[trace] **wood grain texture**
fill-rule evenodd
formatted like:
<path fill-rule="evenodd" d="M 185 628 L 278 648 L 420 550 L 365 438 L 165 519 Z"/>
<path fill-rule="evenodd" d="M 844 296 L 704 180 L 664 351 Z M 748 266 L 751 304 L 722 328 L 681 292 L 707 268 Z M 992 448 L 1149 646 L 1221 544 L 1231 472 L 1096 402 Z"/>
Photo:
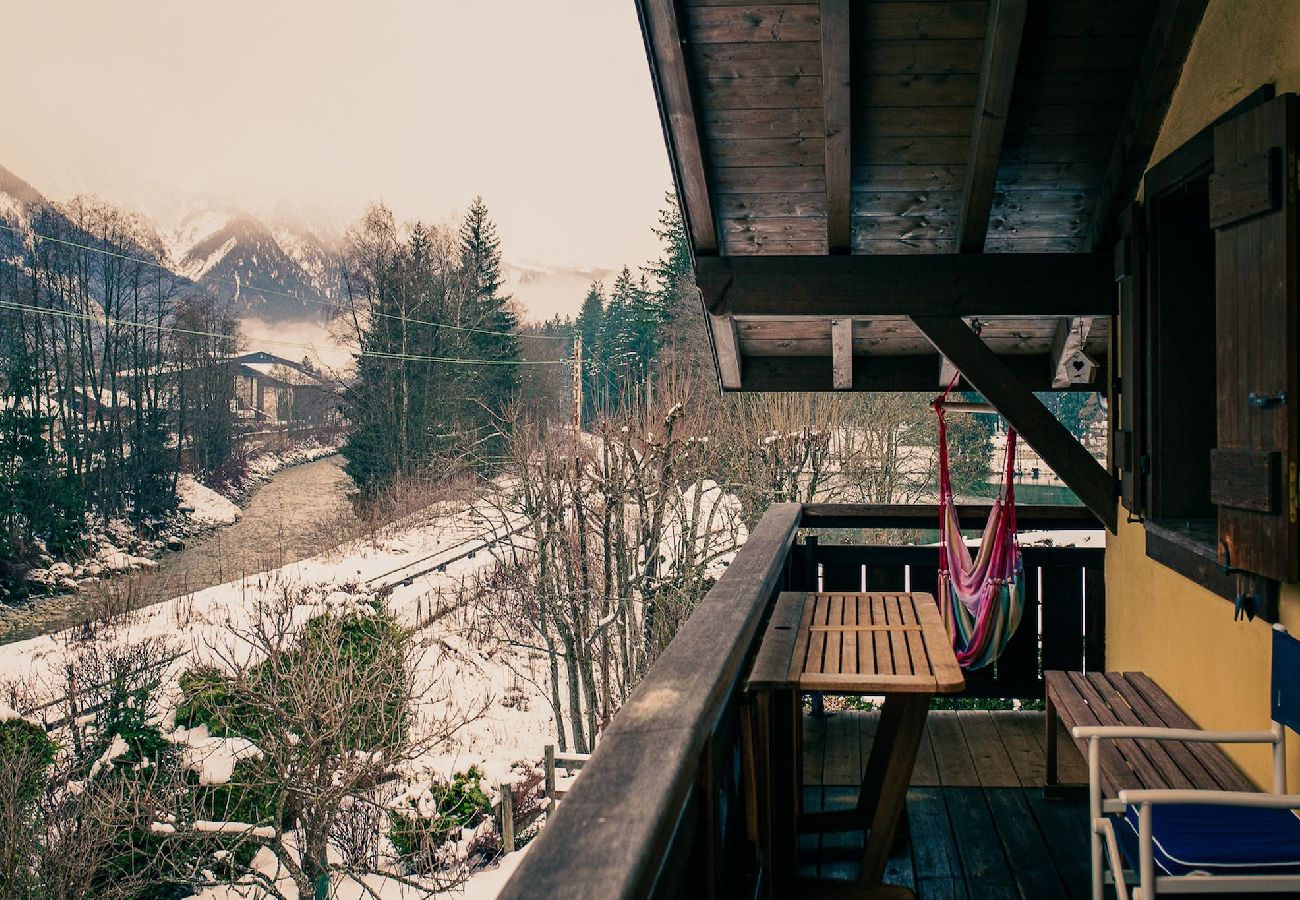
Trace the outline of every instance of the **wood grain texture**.
<path fill-rule="evenodd" d="M 675 4 L 670 0 L 638 0 L 637 7 L 650 64 L 652 79 L 683 209 L 694 250 L 705 253 L 715 252 L 718 244 L 709 188 L 704 168 L 704 154 L 678 26 Z"/>
<path fill-rule="evenodd" d="M 852 84 L 850 63 L 851 53 L 851 0 L 821 0 L 821 71 L 822 101 L 825 127 L 824 158 L 827 200 L 826 234 L 829 253 L 844 253 L 850 249 L 851 152 Z"/>
<path fill-rule="evenodd" d="M 717 363 L 720 382 L 725 389 L 737 389 L 741 385 L 743 371 L 734 317 L 729 316 L 709 315 L 709 324 Z"/>
<path fill-rule="evenodd" d="M 991 0 L 978 95 L 966 166 L 958 233 L 958 249 L 965 253 L 981 252 L 987 233 L 1003 140 L 1019 58 L 1022 37 L 1027 11 L 1027 0 Z"/>
<path fill-rule="evenodd" d="M 1300 535 L 1294 490 L 1300 445 L 1300 348 L 1296 334 L 1300 313 L 1300 287 L 1297 283 L 1297 243 L 1300 239 L 1300 214 L 1296 200 L 1294 162 L 1297 151 L 1296 95 L 1286 94 L 1218 125 L 1214 131 L 1214 173 L 1232 179 L 1245 162 L 1256 165 L 1261 155 L 1277 151 L 1288 160 L 1287 185 L 1275 208 L 1244 218 L 1229 215 L 1215 237 L 1217 408 L 1217 448 L 1240 461 L 1242 451 L 1277 455 L 1278 473 L 1260 472 L 1250 499 L 1236 489 L 1218 509 L 1218 538 L 1233 566 L 1282 582 L 1300 578 Z M 1284 491 L 1284 502 L 1266 502 L 1266 493 Z M 1231 486 L 1221 479 L 1215 484 L 1221 491 Z"/>
<path fill-rule="evenodd" d="M 854 349 L 853 332 L 854 324 L 852 318 L 844 318 L 831 321 L 831 348 L 833 375 L 832 383 L 836 390 L 850 390 L 853 384 L 853 361 Z"/>

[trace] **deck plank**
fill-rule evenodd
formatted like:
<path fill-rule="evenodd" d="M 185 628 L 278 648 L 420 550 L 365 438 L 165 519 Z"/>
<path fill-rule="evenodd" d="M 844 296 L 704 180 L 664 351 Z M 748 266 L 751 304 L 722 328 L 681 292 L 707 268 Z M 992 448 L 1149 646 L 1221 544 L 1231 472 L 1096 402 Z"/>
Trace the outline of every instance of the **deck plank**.
<path fill-rule="evenodd" d="M 1085 900 L 1091 896 L 1090 883 L 1088 820 L 1086 805 L 1082 802 L 1065 802 L 1049 801 L 1044 798 L 1040 789 L 1024 791 L 1025 799 L 1045 839 L 1048 851 L 1060 875 L 1069 900 Z"/>
<path fill-rule="evenodd" d="M 964 882 L 969 887 L 978 885 L 978 896 L 990 900 L 1018 900 L 1019 896 L 1004 849 L 998 838 L 995 824 L 983 788 L 943 788 Z"/>
<path fill-rule="evenodd" d="M 938 767 L 935 756 L 930 730 L 929 718 L 918 749 L 917 760 L 910 783 L 915 786 L 940 786 Z"/>
<path fill-rule="evenodd" d="M 1043 731 L 1042 717 L 1019 711 L 1000 710 L 991 712 L 991 717 L 1005 748 L 1020 786 L 1027 788 L 1041 788 L 1045 780 L 1045 754 L 1041 736 Z"/>
<path fill-rule="evenodd" d="M 937 763 L 940 783 L 944 786 L 978 786 L 979 782 L 972 757 L 960 724 L 957 718 L 959 713 L 952 711 L 932 711 L 929 717 L 931 739 Z"/>
<path fill-rule="evenodd" d="M 1087 816 L 1084 800 L 1045 802 L 1041 793 L 1044 764 L 1044 713 L 1036 711 L 962 711 L 932 712 L 907 801 L 911 840 L 889 859 L 884 881 L 913 888 L 919 897 L 966 900 L 1032 897 L 1036 900 L 1085 900 L 1089 895 Z M 805 761 L 805 771 L 844 781 L 805 785 L 804 798 L 808 810 L 844 808 L 854 802 L 854 767 L 867 757 L 880 713 L 845 710 L 824 719 L 805 718 L 805 749 L 821 749 L 822 763 Z M 804 875 L 841 880 L 854 878 L 864 838 L 861 831 L 802 835 L 799 872 Z M 980 787 L 976 768 L 986 764 L 985 755 L 998 759 L 992 740 L 997 739 L 1016 778 L 1012 787 Z M 944 786 L 922 785 L 915 779 L 947 777 Z M 836 749 L 836 745 L 853 742 L 856 734 L 856 750 Z M 1068 737 L 1061 749 L 1079 757 Z M 1071 772 L 1062 755 L 1062 775 Z M 1004 764 L 990 764 L 991 773 Z"/>
<path fill-rule="evenodd" d="M 805 785 L 824 784 L 824 758 L 826 742 L 826 723 L 830 720 L 823 716 L 815 716 L 804 714 L 803 718 L 803 780 Z"/>
<path fill-rule="evenodd" d="M 985 791 L 996 826 L 997 832 L 1006 853 L 1014 862 L 1011 871 L 1022 895 L 1027 898 L 1063 898 L 1067 896 L 1063 880 L 1048 849 L 1047 842 L 1030 810 L 1022 789 L 996 788 Z"/>
<path fill-rule="evenodd" d="M 954 884 L 960 873 L 957 851 L 949 820 L 947 807 L 940 788 L 913 788 L 908 792 L 907 804 L 916 886 L 919 893 L 928 884 L 943 883 Z"/>
<path fill-rule="evenodd" d="M 989 710 L 971 710 L 957 716 L 971 756 L 979 783 L 982 787 L 1017 787 L 1022 786 Z"/>

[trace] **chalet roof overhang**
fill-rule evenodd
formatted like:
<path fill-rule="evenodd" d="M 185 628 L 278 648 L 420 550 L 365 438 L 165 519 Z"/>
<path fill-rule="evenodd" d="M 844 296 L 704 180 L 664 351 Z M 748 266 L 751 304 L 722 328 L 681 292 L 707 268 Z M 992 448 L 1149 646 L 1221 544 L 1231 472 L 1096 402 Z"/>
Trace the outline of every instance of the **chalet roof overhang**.
<path fill-rule="evenodd" d="M 1135 196 L 1208 0 L 636 0 L 656 93 L 721 385 L 724 390 L 933 390 L 957 372 L 996 407 L 1105 523 L 1115 524 L 1114 482 L 1030 393 L 1048 389 L 1094 389 L 1105 383 L 1115 296 L 1113 246 L 1121 213 Z"/>
<path fill-rule="evenodd" d="M 912 317 L 952 317 L 974 326 L 998 362 L 1033 389 L 1095 389 L 1105 375 L 1114 298 L 1112 246 L 1119 213 L 1135 195 L 1207 0 L 795 0 L 765 3 L 742 0 L 637 0 L 660 112 L 706 310 L 721 386 L 726 390 L 930 390 L 950 371 L 950 357 Z"/>

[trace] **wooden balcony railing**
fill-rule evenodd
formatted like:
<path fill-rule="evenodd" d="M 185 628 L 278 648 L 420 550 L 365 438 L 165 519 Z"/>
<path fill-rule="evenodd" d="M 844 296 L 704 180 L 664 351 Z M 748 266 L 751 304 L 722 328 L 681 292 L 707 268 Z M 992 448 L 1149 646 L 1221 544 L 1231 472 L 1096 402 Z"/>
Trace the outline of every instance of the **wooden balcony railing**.
<path fill-rule="evenodd" d="M 934 528 L 939 515 L 934 507 L 775 504 L 769 509 L 719 581 L 699 605 L 600 738 L 593 756 L 500 895 L 507 898 L 637 898 L 686 896 L 753 897 L 754 862 L 740 782 L 742 742 L 739 709 L 744 678 L 766 618 L 781 590 L 935 590 L 938 551 L 933 547 L 828 544 L 809 535 L 797 543 L 799 529 L 862 527 Z M 1101 549 L 1035 546 L 1024 550 L 1027 588 L 1025 616 L 1014 640 L 992 671 L 969 675 L 968 697 L 1042 697 L 1042 668 L 1101 668 L 1104 662 L 1104 593 Z M 1075 507 L 1021 507 L 1017 513 L 1024 529 L 1098 528 L 1088 511 Z M 963 511 L 963 525 L 982 527 L 988 508 Z"/>

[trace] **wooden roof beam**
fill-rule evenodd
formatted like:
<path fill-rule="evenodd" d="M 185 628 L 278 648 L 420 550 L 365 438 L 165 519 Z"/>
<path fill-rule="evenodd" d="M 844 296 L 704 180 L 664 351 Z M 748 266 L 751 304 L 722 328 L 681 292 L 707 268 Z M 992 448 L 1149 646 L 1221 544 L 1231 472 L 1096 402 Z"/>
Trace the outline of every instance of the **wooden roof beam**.
<path fill-rule="evenodd" d="M 1028 4 L 1028 0 L 992 0 L 985 39 L 980 82 L 966 168 L 959 221 L 958 246 L 961 253 L 982 253 L 988 229 L 1003 139 L 1018 63 Z"/>
<path fill-rule="evenodd" d="M 637 0 L 637 7 L 670 158 L 674 167 L 680 200 L 694 252 L 701 254 L 716 254 L 718 250 L 717 228 L 706 178 L 702 140 L 694 109 L 675 0 Z"/>
<path fill-rule="evenodd" d="M 696 276 L 707 310 L 715 314 L 805 316 L 812 318 L 899 315 L 988 316 L 1110 316 L 1115 309 L 1113 254 L 1056 253 L 1036 254 L 771 256 L 700 257 L 696 261 Z"/>
<path fill-rule="evenodd" d="M 1089 225 L 1085 247 L 1096 249 L 1107 244 L 1114 236 L 1114 218 L 1136 195 L 1139 184 L 1148 164 L 1194 36 L 1202 19 L 1208 0 L 1160 0 L 1138 69 Z"/>
<path fill-rule="evenodd" d="M 825 133 L 825 169 L 828 251 L 833 254 L 849 253 L 851 249 L 851 135 L 850 0 L 821 0 L 820 11 L 822 75 Z"/>
<path fill-rule="evenodd" d="M 935 354 L 881 355 L 854 354 L 850 388 L 838 388 L 835 383 L 832 362 L 827 356 L 744 356 L 739 390 L 747 392 L 829 392 L 837 390 L 919 392 L 934 393 L 942 358 Z M 1047 353 L 998 355 L 998 359 L 1028 389 L 1034 391 L 1051 391 Z M 962 391 L 976 390 L 967 379 L 962 379 L 956 388 Z M 1092 385 L 1070 385 L 1066 390 L 1095 390 Z M 1099 365 L 1100 378 L 1105 378 L 1105 365 L 1103 360 Z"/>
<path fill-rule="evenodd" d="M 742 384 L 742 362 L 739 347 L 738 331 L 734 317 L 727 315 L 717 315 L 709 314 L 708 317 L 721 387 L 728 390 L 738 390 Z"/>
<path fill-rule="evenodd" d="M 960 318 L 916 316 L 911 319 L 938 351 L 954 363 L 968 382 L 994 406 L 1091 511 L 1114 533 L 1117 521 L 1117 499 L 1114 480 L 1107 471 L 1043 405 L 1009 367 L 1005 358 L 997 356 Z"/>
<path fill-rule="evenodd" d="M 833 388 L 837 390 L 851 390 L 853 386 L 853 320 L 849 318 L 842 318 L 831 321 Z"/>

